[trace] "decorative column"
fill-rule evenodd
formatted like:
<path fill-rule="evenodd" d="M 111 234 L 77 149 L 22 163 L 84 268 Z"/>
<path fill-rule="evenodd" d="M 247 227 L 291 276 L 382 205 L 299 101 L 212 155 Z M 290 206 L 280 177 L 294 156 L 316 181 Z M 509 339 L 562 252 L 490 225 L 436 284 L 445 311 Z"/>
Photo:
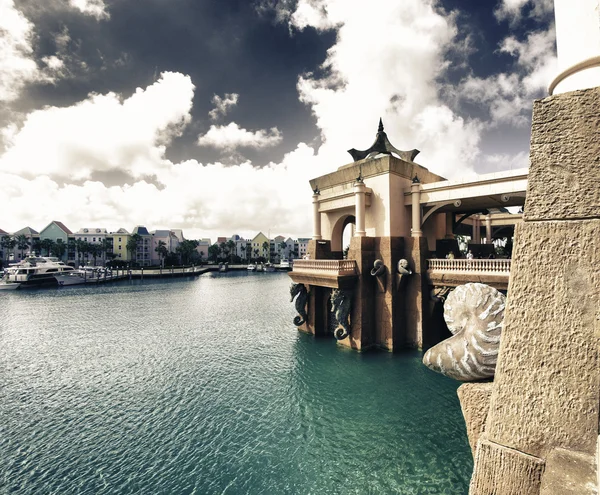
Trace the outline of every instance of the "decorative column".
<path fill-rule="evenodd" d="M 321 215 L 319 211 L 319 202 L 320 192 L 318 188 L 314 192 L 313 197 L 312 195 L 313 201 L 313 235 L 312 240 L 322 240 L 321 229 Z"/>
<path fill-rule="evenodd" d="M 420 194 L 420 190 L 421 186 L 418 178 L 415 174 L 415 176 L 412 180 L 411 188 L 412 208 L 412 222 L 411 237 L 422 237 L 423 233 L 421 229 L 421 217 Z"/>
<path fill-rule="evenodd" d="M 475 244 L 477 243 L 477 238 L 478 222 L 477 215 L 473 215 L 471 218 L 472 222 L 472 243 Z"/>
<path fill-rule="evenodd" d="M 366 187 L 361 177 L 359 176 L 354 186 L 355 202 L 355 209 L 356 229 L 354 235 L 358 237 L 362 237 L 366 236 L 365 224 L 365 220 L 366 208 L 365 203 Z"/>
<path fill-rule="evenodd" d="M 490 244 L 492 241 L 492 233 L 491 216 L 488 214 L 485 219 L 486 225 L 486 244 Z"/>

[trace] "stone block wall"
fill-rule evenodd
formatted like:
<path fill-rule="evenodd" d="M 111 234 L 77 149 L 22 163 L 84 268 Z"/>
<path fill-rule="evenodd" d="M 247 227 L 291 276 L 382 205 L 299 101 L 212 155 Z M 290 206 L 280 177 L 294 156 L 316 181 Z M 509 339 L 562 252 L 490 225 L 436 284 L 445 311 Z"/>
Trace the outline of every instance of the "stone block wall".
<path fill-rule="evenodd" d="M 555 96 L 534 102 L 529 178 L 524 221 L 517 229 L 501 345 L 485 432 L 478 444 L 470 495 L 495 495 L 557 493 L 541 489 L 543 484 L 557 486 L 568 483 L 568 473 L 550 469 L 551 461 L 560 452 L 567 451 L 588 460 L 577 465 L 595 470 L 595 455 L 598 435 L 600 386 L 598 329 L 600 324 L 600 141 L 600 87 Z M 595 486 L 586 485 L 580 495 L 596 493 Z M 544 480 L 546 469 L 553 483 Z M 596 474 L 587 472 L 588 479 L 594 479 Z"/>

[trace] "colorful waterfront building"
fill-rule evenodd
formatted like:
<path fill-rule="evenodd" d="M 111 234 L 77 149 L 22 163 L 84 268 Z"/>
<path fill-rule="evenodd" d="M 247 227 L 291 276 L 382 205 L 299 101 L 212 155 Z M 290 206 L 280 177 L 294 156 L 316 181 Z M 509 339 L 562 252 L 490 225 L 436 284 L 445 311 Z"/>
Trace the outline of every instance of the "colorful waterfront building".
<path fill-rule="evenodd" d="M 139 241 L 136 249 L 133 255 L 133 261 L 140 266 L 150 266 L 151 264 L 152 236 L 144 226 L 136 226 L 132 232 L 132 236 L 137 234 L 139 237 Z"/>
<path fill-rule="evenodd" d="M 251 256 L 253 258 L 262 257 L 267 258 L 269 253 L 270 245 L 270 241 L 267 236 L 260 232 L 251 240 L 251 249 L 252 247 Z M 264 245 L 265 241 L 269 247 L 265 249 Z"/>
<path fill-rule="evenodd" d="M 126 262 L 131 261 L 132 257 L 132 253 L 127 250 L 127 244 L 130 238 L 131 238 L 131 234 L 127 230 L 123 228 L 119 228 L 116 232 L 112 232 L 107 234 L 106 238 L 112 241 L 112 252 L 114 256 L 115 261 L 120 262 Z"/>
<path fill-rule="evenodd" d="M 199 243 L 195 250 L 199 253 L 200 259 L 205 262 L 208 258 L 208 250 L 211 245 L 211 242 L 210 238 L 203 238 L 199 240 Z"/>
<path fill-rule="evenodd" d="M 73 233 L 60 221 L 53 221 L 43 229 L 39 233 L 40 244 L 43 252 L 47 255 L 53 255 L 65 262 L 75 263 L 75 238 Z"/>
<path fill-rule="evenodd" d="M 106 242 L 108 234 L 107 229 L 95 227 L 80 228 L 73 236 L 75 240 L 76 248 L 76 257 L 78 262 L 87 264 L 93 259 L 96 265 L 99 260 L 101 264 L 105 264 L 108 253 L 112 252 L 112 248 L 111 241 Z M 94 246 L 90 249 L 80 251 L 78 247 L 78 240 Z"/>
<path fill-rule="evenodd" d="M 163 259 L 157 249 L 162 241 L 169 254 L 170 253 L 175 253 L 178 246 L 179 246 L 180 242 L 184 240 L 182 231 L 179 228 L 180 237 L 172 230 L 156 230 L 151 232 L 152 238 L 150 257 L 152 265 L 162 264 Z"/>

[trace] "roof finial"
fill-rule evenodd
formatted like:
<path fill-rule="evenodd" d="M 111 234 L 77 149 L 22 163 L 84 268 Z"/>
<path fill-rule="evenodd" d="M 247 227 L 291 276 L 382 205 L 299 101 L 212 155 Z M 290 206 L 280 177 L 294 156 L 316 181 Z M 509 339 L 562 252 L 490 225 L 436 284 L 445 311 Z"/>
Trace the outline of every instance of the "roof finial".
<path fill-rule="evenodd" d="M 366 150 L 360 150 L 352 149 L 348 151 L 356 162 L 368 158 L 375 157 L 379 154 L 391 155 L 392 152 L 398 155 L 402 160 L 413 163 L 414 157 L 420 152 L 415 149 L 407 151 L 401 151 L 396 148 L 390 143 L 384 130 L 382 119 L 380 117 L 376 140 L 370 148 Z"/>

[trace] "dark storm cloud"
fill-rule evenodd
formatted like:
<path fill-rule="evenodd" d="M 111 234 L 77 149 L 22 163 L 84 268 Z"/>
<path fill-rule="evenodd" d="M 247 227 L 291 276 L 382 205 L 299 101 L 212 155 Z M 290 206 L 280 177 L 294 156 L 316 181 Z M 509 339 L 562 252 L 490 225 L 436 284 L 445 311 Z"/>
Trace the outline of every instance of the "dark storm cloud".
<path fill-rule="evenodd" d="M 213 107 L 212 100 L 214 94 L 239 93 L 239 102 L 221 123 L 233 121 L 250 130 L 278 128 L 284 138 L 279 145 L 267 151 L 248 151 L 243 154 L 260 165 L 272 160 L 277 161 L 300 141 L 311 142 L 319 137 L 309 109 L 299 101 L 296 86 L 298 74 L 316 70 L 325 58 L 326 51 L 336 39 L 334 33 L 322 35 L 310 28 L 291 37 L 287 26 L 250 1 L 187 0 L 106 1 L 110 19 L 102 20 L 87 16 L 57 0 L 49 0 L 43 4 L 35 0 L 21 0 L 16 5 L 35 25 L 35 59 L 43 67 L 42 58 L 54 55 L 64 60 L 63 75 L 53 83 L 35 83 L 28 86 L 13 107 L 16 111 L 27 112 L 45 105 L 68 106 L 83 99 L 90 93 L 105 93 L 112 91 L 128 97 L 139 87 L 143 88 L 153 83 L 162 71 L 175 71 L 190 75 L 196 88 L 191 122 L 183 134 L 170 145 L 167 157 L 175 161 L 192 158 L 205 162 L 219 158 L 218 151 L 198 148 L 195 143 L 199 135 L 208 131 L 211 123 L 208 114 Z"/>

